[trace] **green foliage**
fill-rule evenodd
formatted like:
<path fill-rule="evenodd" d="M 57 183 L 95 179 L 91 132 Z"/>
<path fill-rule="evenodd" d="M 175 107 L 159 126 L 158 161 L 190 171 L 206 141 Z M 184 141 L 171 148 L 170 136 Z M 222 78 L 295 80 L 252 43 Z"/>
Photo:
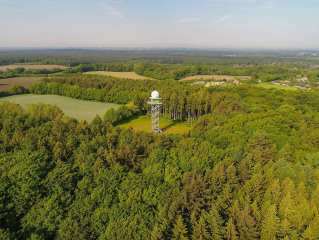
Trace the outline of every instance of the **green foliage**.
<path fill-rule="evenodd" d="M 119 121 L 121 116 L 120 116 L 118 111 L 117 111 L 113 108 L 110 109 L 104 114 L 103 119 L 106 123 L 110 123 L 114 124 L 118 122 Z"/>
<path fill-rule="evenodd" d="M 62 93 L 80 97 L 84 88 L 88 97 L 96 98 L 96 91 L 105 92 L 103 99 L 121 96 L 128 92 L 135 92 L 128 98 L 120 99 L 130 105 L 108 111 L 103 120 L 97 115 L 90 124 L 85 121 L 77 121 L 64 115 L 58 107 L 41 104 L 31 105 L 24 111 L 20 106 L 4 101 L 0 103 L 0 237 L 6 239 L 182 239 L 319 239 L 318 197 L 319 189 L 318 131 L 319 121 L 318 93 L 290 92 L 245 87 L 245 86 L 204 89 L 179 85 L 175 83 L 146 83 L 145 86 L 159 86 L 168 92 L 163 94 L 163 112 L 170 113 L 172 118 L 187 117 L 191 121 L 196 119 L 194 127 L 182 136 L 158 134 L 116 127 L 111 124 L 132 114 L 134 107 L 143 115 L 148 109 L 144 104 L 148 97 L 139 82 L 120 84 L 99 79 L 90 83 L 91 77 L 80 80 L 72 77 L 58 79 L 70 84 L 46 81 L 33 86 L 32 91 L 43 93 Z M 97 82 L 104 84 L 102 89 L 97 88 Z"/>
<path fill-rule="evenodd" d="M 15 84 L 16 85 L 14 85 L 10 88 L 9 93 L 13 95 L 21 94 L 25 93 L 26 90 L 25 89 L 23 86 Z"/>
<path fill-rule="evenodd" d="M 175 225 L 174 223 L 174 227 L 172 231 L 173 233 L 173 240 L 188 240 L 186 227 L 185 226 L 183 222 L 183 219 L 181 215 L 177 218 Z"/>

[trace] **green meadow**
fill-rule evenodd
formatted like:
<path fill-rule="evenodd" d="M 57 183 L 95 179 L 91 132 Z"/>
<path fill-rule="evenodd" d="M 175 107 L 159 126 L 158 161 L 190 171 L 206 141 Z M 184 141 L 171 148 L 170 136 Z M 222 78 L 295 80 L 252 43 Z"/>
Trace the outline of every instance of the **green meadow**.
<path fill-rule="evenodd" d="M 132 127 L 135 131 L 139 131 L 141 130 L 146 131 L 150 131 L 151 129 L 151 118 L 147 116 L 133 116 L 129 118 L 117 124 L 117 125 L 121 127 L 126 128 Z M 192 128 L 192 126 L 186 123 L 181 123 L 178 121 L 162 119 L 160 117 L 159 125 L 160 123 L 160 129 L 165 133 L 183 134 L 184 133 Z"/>
<path fill-rule="evenodd" d="M 0 101 L 7 101 L 14 102 L 21 105 L 25 110 L 28 104 L 36 104 L 41 102 L 45 104 L 56 104 L 63 112 L 66 115 L 79 120 L 85 120 L 91 122 L 97 114 L 102 118 L 106 111 L 111 108 L 117 109 L 121 105 L 110 103 L 105 103 L 89 101 L 80 100 L 66 97 L 62 96 L 52 95 L 41 95 L 26 94 L 22 95 L 18 95 L 0 98 Z"/>

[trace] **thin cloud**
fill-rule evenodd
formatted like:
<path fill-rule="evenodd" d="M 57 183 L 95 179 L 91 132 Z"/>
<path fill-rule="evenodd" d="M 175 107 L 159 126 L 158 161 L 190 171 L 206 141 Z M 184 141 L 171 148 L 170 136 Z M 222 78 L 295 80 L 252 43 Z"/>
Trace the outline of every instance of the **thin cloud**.
<path fill-rule="evenodd" d="M 259 0 L 206 0 L 209 2 L 227 2 L 236 3 L 251 4 L 258 1 Z"/>
<path fill-rule="evenodd" d="M 276 6 L 275 2 L 278 0 L 274 0 L 270 1 L 261 6 L 247 7 L 243 7 L 240 9 L 261 9 L 265 10 L 268 9 L 272 9 L 276 7 Z"/>
<path fill-rule="evenodd" d="M 219 23 L 227 19 L 233 15 L 228 15 L 225 17 L 220 19 L 215 23 Z"/>
<path fill-rule="evenodd" d="M 176 22 L 180 23 L 195 22 L 200 21 L 200 19 L 196 18 L 184 18 L 180 19 Z"/>
<path fill-rule="evenodd" d="M 276 7 L 276 5 L 275 4 L 271 4 L 268 6 L 261 7 L 258 9 L 272 9 Z"/>
<path fill-rule="evenodd" d="M 126 17 L 118 10 L 113 7 L 109 6 L 105 6 L 106 9 L 110 15 L 113 15 L 118 17 L 123 20 L 126 20 Z"/>
<path fill-rule="evenodd" d="M 124 3 L 122 0 L 116 1 L 109 0 L 111 1 L 107 0 L 102 1 L 106 3 L 116 3 L 120 4 Z"/>
<path fill-rule="evenodd" d="M 117 1 L 97 0 L 100 2 L 101 6 L 103 6 L 108 14 L 111 15 L 115 16 L 123 20 L 126 20 L 125 14 L 124 16 L 120 11 L 113 7 L 107 4 L 108 3 L 124 3 L 121 0 Z"/>
<path fill-rule="evenodd" d="M 244 7 L 240 9 L 262 9 L 263 10 L 272 9 L 276 7 L 276 4 L 270 4 L 269 6 L 265 6 L 255 7 Z"/>

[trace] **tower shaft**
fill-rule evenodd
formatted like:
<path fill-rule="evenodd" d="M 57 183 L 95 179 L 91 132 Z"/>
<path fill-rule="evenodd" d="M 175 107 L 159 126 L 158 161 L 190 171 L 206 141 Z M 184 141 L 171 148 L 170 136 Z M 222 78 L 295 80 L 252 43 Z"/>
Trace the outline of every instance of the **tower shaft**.
<path fill-rule="evenodd" d="M 155 133 L 159 133 L 160 129 L 159 128 L 159 123 L 160 109 L 160 105 L 162 104 L 155 103 L 151 103 L 151 121 L 152 125 L 151 123 L 152 131 Z"/>

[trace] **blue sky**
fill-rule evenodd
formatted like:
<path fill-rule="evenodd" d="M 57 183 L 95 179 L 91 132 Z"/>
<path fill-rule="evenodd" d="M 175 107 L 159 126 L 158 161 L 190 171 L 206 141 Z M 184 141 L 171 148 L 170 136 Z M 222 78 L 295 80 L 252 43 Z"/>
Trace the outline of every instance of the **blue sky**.
<path fill-rule="evenodd" d="M 319 0 L 313 0 L 175 0 L 89 0 L 0 0 L 0 47 L 69 47 L 128 46 L 135 47 L 142 46 L 211 47 L 230 47 L 250 47 L 254 48 L 265 47 L 296 47 L 319 48 Z"/>

